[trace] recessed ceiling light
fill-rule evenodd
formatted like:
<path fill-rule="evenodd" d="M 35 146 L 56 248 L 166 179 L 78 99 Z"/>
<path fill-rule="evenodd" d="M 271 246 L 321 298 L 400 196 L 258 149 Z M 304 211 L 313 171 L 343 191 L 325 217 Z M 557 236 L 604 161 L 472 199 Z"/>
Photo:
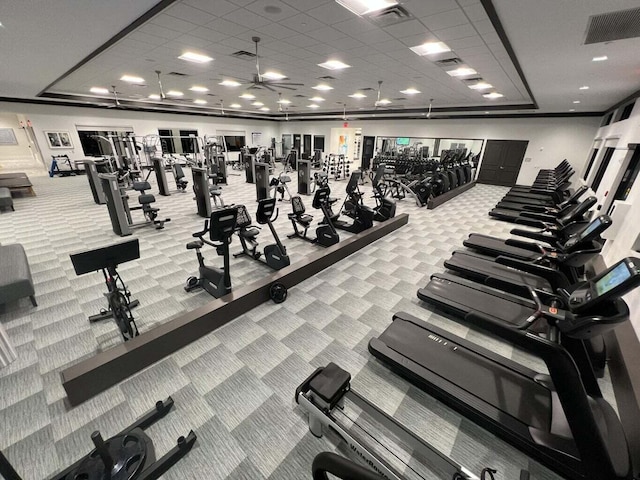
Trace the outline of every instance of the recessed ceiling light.
<path fill-rule="evenodd" d="M 287 77 L 284 75 L 280 73 L 272 71 L 268 71 L 263 74 L 262 73 L 262 77 L 267 79 L 270 80 L 281 80 Z"/>
<path fill-rule="evenodd" d="M 447 71 L 446 73 L 454 77 L 466 76 L 473 75 L 477 74 L 477 71 L 469 67 L 459 67 L 459 68 L 452 70 Z"/>
<path fill-rule="evenodd" d="M 364 94 L 360 92 L 356 92 L 348 97 L 360 99 L 362 98 L 366 98 L 367 96 Z"/>
<path fill-rule="evenodd" d="M 579 104 L 582 102 L 579 100 L 574 100 L 573 103 L 575 104 Z"/>
<path fill-rule="evenodd" d="M 570 111 L 568 112 L 575 112 L 575 109 L 573 108 L 568 110 Z"/>
<path fill-rule="evenodd" d="M 501 94 L 497 92 L 490 92 L 492 93 L 483 94 L 483 97 L 490 99 L 495 99 L 503 97 L 503 94 Z"/>
<path fill-rule="evenodd" d="M 311 98 L 308 100 L 315 102 L 321 102 L 325 101 L 325 99 L 321 97 L 317 96 L 315 96 Z"/>
<path fill-rule="evenodd" d="M 237 103 L 234 103 L 229 106 L 232 108 L 241 108 L 241 105 Z"/>
<path fill-rule="evenodd" d="M 241 85 L 241 83 L 237 81 L 233 80 L 226 79 L 219 83 L 219 85 L 232 87 L 236 87 Z"/>
<path fill-rule="evenodd" d="M 91 87 L 90 90 L 91 93 L 100 94 L 108 94 L 109 92 L 110 91 L 106 88 L 100 87 Z"/>
<path fill-rule="evenodd" d="M 196 104 L 202 105 L 207 104 L 207 101 L 202 99 L 195 99 L 194 102 Z"/>
<path fill-rule="evenodd" d="M 179 97 L 184 95 L 184 93 L 180 91 L 174 90 L 169 90 L 167 93 L 168 96 L 172 96 Z"/>
<path fill-rule="evenodd" d="M 328 61 L 317 65 L 321 67 L 330 70 L 338 70 L 352 67 L 338 60 L 328 60 Z"/>
<path fill-rule="evenodd" d="M 597 56 L 592 58 L 592 61 L 597 62 L 604 61 L 608 60 L 608 57 L 605 55 L 601 56 Z"/>
<path fill-rule="evenodd" d="M 317 90 L 324 91 L 332 90 L 333 88 L 332 86 L 325 84 L 319 84 L 313 87 L 312 88 Z"/>
<path fill-rule="evenodd" d="M 311 104 L 306 106 L 309 108 L 313 108 L 311 109 L 319 108 L 319 105 L 315 104 Z"/>
<path fill-rule="evenodd" d="M 254 106 L 261 107 L 265 104 L 259 101 L 256 101 L 251 104 Z"/>
<path fill-rule="evenodd" d="M 192 86 L 189 90 L 196 92 L 208 92 L 209 90 L 208 88 L 201 86 Z"/>
<path fill-rule="evenodd" d="M 260 110 L 263 111 L 268 111 L 271 109 L 268 107 L 261 107 Z"/>
<path fill-rule="evenodd" d="M 119 79 L 130 83 L 143 83 L 144 79 L 140 77 L 129 75 L 124 75 Z"/>
<path fill-rule="evenodd" d="M 483 112 L 486 114 L 487 114 L 491 113 L 488 111 Z"/>
<path fill-rule="evenodd" d="M 385 105 L 392 103 L 391 100 L 384 98 L 386 99 L 382 99 L 375 103 Z"/>
<path fill-rule="evenodd" d="M 590 87 L 585 85 L 580 87 L 579 86 L 579 90 L 588 90 L 589 88 Z"/>
<path fill-rule="evenodd" d="M 407 88 L 409 89 L 402 90 L 399 92 L 408 95 L 418 94 L 422 92 L 414 88 Z"/>
<path fill-rule="evenodd" d="M 415 46 L 410 48 L 413 52 L 421 56 L 438 54 L 451 51 L 451 48 L 442 42 L 428 42 L 421 45 Z"/>
<path fill-rule="evenodd" d="M 493 85 L 483 81 L 481 81 L 467 86 L 471 89 L 478 90 L 483 90 L 493 88 Z"/>
<path fill-rule="evenodd" d="M 150 99 L 155 100 L 159 100 L 161 98 L 159 94 L 151 94 L 147 97 Z"/>
<path fill-rule="evenodd" d="M 239 96 L 239 98 L 248 99 L 254 99 L 256 98 L 255 95 L 248 93 L 243 93 L 243 94 Z"/>
<path fill-rule="evenodd" d="M 291 104 L 292 102 L 290 100 L 286 99 L 281 99 L 276 103 L 283 104 Z"/>
<path fill-rule="evenodd" d="M 178 58 L 187 61 L 198 63 L 207 63 L 213 60 L 213 58 L 206 55 L 200 54 L 193 52 L 188 51 L 179 56 Z"/>
<path fill-rule="evenodd" d="M 337 3 L 359 16 L 366 15 L 395 5 L 399 2 L 395 0 L 336 0 Z"/>

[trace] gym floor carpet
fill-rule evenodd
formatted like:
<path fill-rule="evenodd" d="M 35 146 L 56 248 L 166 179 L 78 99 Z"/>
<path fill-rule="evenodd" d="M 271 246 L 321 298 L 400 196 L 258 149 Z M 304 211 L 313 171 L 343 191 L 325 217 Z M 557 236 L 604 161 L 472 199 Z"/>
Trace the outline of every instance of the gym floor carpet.
<path fill-rule="evenodd" d="M 484 466 L 497 467 L 501 479 L 518 478 L 519 468 L 529 468 L 533 479 L 552 480 L 558 476 L 398 377 L 369 355 L 366 343 L 385 329 L 395 312 L 403 310 L 544 372 L 544 365 L 501 341 L 485 336 L 421 307 L 415 291 L 427 283 L 432 273 L 443 271 L 443 263 L 471 231 L 506 237 L 513 225 L 492 220 L 487 214 L 507 189 L 481 184 L 432 211 L 418 208 L 410 198 L 398 202 L 398 212 L 410 213 L 409 224 L 291 289 L 285 303 L 278 305 L 268 302 L 72 410 L 66 403 L 58 372 L 121 341 L 113 320 L 90 325 L 86 318 L 104 306 L 104 282 L 99 273 L 76 277 L 68 254 L 121 241 L 112 231 L 106 206 L 94 205 L 86 177 L 49 178 L 33 176 L 37 197 L 16 199 L 16 211 L 0 216 L 0 244 L 19 242 L 26 248 L 34 278 L 38 308 L 31 307 L 28 298 L 6 306 L 0 313 L 0 320 L 17 350 L 19 359 L 0 371 L 0 447 L 25 479 L 41 479 L 54 473 L 89 451 L 91 432 L 99 428 L 105 438 L 116 433 L 159 400 L 171 395 L 176 400 L 176 410 L 148 430 L 159 456 L 173 446 L 175 439 L 191 428 L 199 435 L 196 447 L 162 478 L 171 479 L 310 479 L 310 464 L 318 452 L 335 449 L 335 443 L 310 435 L 304 418 L 293 402 L 295 387 L 316 367 L 333 361 L 353 374 L 353 388 L 477 475 Z M 202 228 L 203 219 L 197 216 L 190 183 L 187 193 L 178 193 L 169 173 L 170 197 L 160 197 L 152 186 L 162 218 L 172 218 L 162 231 L 146 226 L 133 231 L 140 240 L 141 259 L 123 265 L 118 269 L 140 306 L 133 310 L 140 332 L 211 300 L 207 293 L 184 293 L 183 281 L 198 271 L 195 253 L 184 248 L 192 233 Z M 275 226 L 294 263 L 319 247 L 285 236 L 293 230 L 286 214 L 291 211 L 290 203 L 279 202 L 280 214 Z M 225 203 L 245 203 L 255 215 L 255 185 L 245 183 L 244 176 L 229 176 L 230 185 L 222 188 Z M 244 257 L 230 260 L 234 288 L 270 272 L 268 267 Z M 202 251 L 209 264 L 221 265 L 221 258 L 206 246 Z M 331 182 L 332 196 L 344 197 L 345 181 Z M 259 238 L 262 247 L 271 241 L 269 228 L 263 228 Z M 318 220 L 322 215 L 311 207 L 311 197 L 303 197 L 307 210 Z M 605 397 L 613 398 L 608 380 L 603 383 Z M 366 203 L 372 205 L 370 184 L 366 184 Z M 241 246 L 235 237 L 230 251 L 238 252 Z M 297 191 L 295 171 L 290 191 Z"/>

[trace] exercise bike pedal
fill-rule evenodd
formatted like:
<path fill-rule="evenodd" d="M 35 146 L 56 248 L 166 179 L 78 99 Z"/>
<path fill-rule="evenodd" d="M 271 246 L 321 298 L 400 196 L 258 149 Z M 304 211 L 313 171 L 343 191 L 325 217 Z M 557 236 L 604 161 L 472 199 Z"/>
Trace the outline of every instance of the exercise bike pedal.
<path fill-rule="evenodd" d="M 198 278 L 194 276 L 190 276 L 187 280 L 184 286 L 184 290 L 187 292 L 190 292 L 195 289 L 199 287 L 200 287 L 200 282 Z"/>

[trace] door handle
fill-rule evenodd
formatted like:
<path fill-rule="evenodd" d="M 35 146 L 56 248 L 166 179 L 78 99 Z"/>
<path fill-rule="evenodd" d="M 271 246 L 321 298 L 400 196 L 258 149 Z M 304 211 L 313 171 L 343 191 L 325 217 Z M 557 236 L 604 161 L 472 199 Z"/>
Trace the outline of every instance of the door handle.
<path fill-rule="evenodd" d="M 500 169 L 504 169 L 504 167 L 502 166 L 499 167 Z"/>

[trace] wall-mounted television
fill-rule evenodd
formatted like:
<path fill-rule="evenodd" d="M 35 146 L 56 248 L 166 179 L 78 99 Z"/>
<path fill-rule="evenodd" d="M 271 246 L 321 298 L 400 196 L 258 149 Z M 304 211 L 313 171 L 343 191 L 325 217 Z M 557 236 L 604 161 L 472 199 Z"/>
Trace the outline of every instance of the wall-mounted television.
<path fill-rule="evenodd" d="M 396 140 L 396 145 L 399 145 L 406 146 L 410 145 L 410 138 L 408 137 L 398 137 Z"/>

